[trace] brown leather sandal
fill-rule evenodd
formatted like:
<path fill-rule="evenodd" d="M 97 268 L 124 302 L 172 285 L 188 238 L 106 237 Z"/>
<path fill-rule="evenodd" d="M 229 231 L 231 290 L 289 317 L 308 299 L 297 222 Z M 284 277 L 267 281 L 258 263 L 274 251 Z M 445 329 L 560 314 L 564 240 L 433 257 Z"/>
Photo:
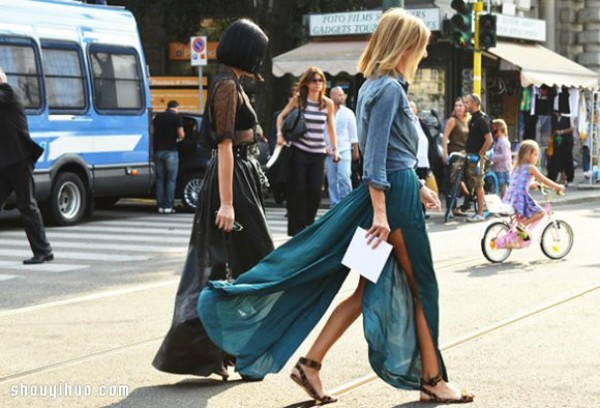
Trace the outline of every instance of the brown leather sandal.
<path fill-rule="evenodd" d="M 319 396 L 317 392 L 313 386 L 308 380 L 302 366 L 310 367 L 318 371 L 321 369 L 321 364 L 313 360 L 301 357 L 298 361 L 295 367 L 299 375 L 297 375 L 294 373 L 290 374 L 290 378 L 305 390 L 309 396 L 318 402 L 322 405 L 337 402 L 337 399 L 327 395 Z"/>
<path fill-rule="evenodd" d="M 433 402 L 446 404 L 455 403 L 469 403 L 474 401 L 474 395 L 464 390 L 461 390 L 461 395 L 459 399 L 455 399 L 443 398 L 440 397 L 430 390 L 426 389 L 425 386 L 436 387 L 434 386 L 443 380 L 440 374 L 428 380 L 422 378 L 421 381 L 420 391 L 425 394 L 429 398 L 423 398 L 423 395 L 421 395 L 420 401 L 425 402 Z"/>

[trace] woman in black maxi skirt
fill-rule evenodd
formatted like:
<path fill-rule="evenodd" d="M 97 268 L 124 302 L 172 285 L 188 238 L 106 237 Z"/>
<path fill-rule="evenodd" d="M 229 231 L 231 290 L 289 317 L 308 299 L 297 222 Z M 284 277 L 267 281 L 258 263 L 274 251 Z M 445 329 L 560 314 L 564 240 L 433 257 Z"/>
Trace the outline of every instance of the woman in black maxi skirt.
<path fill-rule="evenodd" d="M 213 344 L 207 336 L 196 311 L 198 295 L 209 280 L 234 279 L 243 272 L 249 269 L 274 248 L 267 224 L 264 211 L 259 164 L 248 155 L 256 139 L 256 116 L 247 96 L 239 83 L 239 78 L 244 75 L 256 75 L 266 49 L 268 39 L 258 26 L 247 20 L 238 20 L 227 29 L 220 42 L 217 51 L 217 59 L 223 64 L 211 82 L 204 120 L 210 135 L 204 139 L 213 138 L 217 145 L 200 190 L 188 252 L 176 297 L 174 314 L 171 327 L 152 363 L 155 368 L 170 373 L 208 376 L 214 373 L 228 379 L 227 367 L 235 360 Z"/>

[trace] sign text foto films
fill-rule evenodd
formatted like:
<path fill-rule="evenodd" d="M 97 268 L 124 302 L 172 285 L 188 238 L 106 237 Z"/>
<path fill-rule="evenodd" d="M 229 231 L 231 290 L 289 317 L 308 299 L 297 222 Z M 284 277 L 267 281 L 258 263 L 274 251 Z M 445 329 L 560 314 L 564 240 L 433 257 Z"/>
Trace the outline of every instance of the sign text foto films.
<path fill-rule="evenodd" d="M 365 11 L 311 15 L 309 17 L 310 36 L 330 36 L 372 34 L 382 13 L 381 9 L 372 11 Z M 440 20 L 440 9 L 436 8 L 428 8 L 426 9 L 407 9 L 406 11 L 423 20 L 431 31 L 439 31 L 441 25 Z"/>

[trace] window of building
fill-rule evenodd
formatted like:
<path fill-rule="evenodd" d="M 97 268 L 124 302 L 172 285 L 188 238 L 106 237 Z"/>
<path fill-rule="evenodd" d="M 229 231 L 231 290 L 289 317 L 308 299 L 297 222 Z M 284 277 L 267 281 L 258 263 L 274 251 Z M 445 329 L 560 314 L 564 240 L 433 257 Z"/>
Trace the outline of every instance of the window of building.
<path fill-rule="evenodd" d="M 56 47 L 49 45 L 42 45 L 43 57 L 43 64 L 47 97 L 50 110 L 68 111 L 75 110 L 84 110 L 86 107 L 85 89 L 81 57 L 78 48 L 74 45 L 63 45 Z"/>
<path fill-rule="evenodd" d="M 19 90 L 25 109 L 40 109 L 42 105 L 41 92 L 40 77 L 36 54 L 36 50 L 32 41 L 24 39 L 12 39 L 0 38 L 0 63 L 7 76 L 8 83 L 14 88 Z"/>
<path fill-rule="evenodd" d="M 442 68 L 419 68 L 415 78 L 409 88 L 409 98 L 414 101 L 420 111 L 435 111 L 439 117 L 443 119 L 447 117 L 446 106 L 446 70 Z"/>
<path fill-rule="evenodd" d="M 92 46 L 90 52 L 94 98 L 95 104 L 98 111 L 139 111 L 144 108 L 144 100 L 142 70 L 135 50 L 127 48 Z"/>

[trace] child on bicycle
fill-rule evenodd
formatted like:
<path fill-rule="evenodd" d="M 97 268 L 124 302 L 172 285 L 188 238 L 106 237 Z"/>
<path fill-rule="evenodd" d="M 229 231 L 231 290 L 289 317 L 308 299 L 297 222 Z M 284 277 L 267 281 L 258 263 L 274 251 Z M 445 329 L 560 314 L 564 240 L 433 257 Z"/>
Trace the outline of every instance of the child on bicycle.
<path fill-rule="evenodd" d="M 522 239 L 526 240 L 530 238 L 527 233 L 526 226 L 536 222 L 543 218 L 545 214 L 544 210 L 529 193 L 529 189 L 532 178 L 560 192 L 565 190 L 564 186 L 556 183 L 543 175 L 536 166 L 539 156 L 539 147 L 536 141 L 530 140 L 526 140 L 521 143 L 515 165 L 510 177 L 509 187 L 504 197 L 503 201 L 511 204 L 514 208 L 519 220 L 519 224 L 517 228 Z"/>
<path fill-rule="evenodd" d="M 502 119 L 493 119 L 493 126 L 496 139 L 493 148 L 492 163 L 491 168 L 497 176 L 500 198 L 504 197 L 508 186 L 510 173 L 512 165 L 511 146 L 508 138 L 506 122 Z"/>

